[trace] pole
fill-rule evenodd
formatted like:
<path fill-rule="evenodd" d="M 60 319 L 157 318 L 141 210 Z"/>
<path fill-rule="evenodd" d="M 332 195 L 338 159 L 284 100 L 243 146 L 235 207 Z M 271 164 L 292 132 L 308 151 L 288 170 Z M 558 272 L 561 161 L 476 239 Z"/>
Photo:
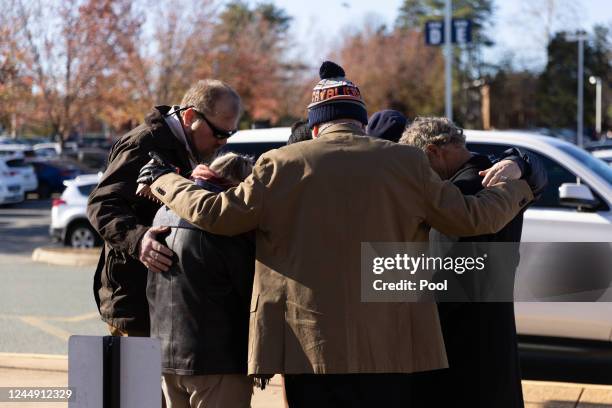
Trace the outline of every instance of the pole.
<path fill-rule="evenodd" d="M 602 129 L 602 79 L 597 77 L 596 84 L 596 133 L 598 137 L 601 135 Z"/>
<path fill-rule="evenodd" d="M 579 147 L 583 147 L 583 86 L 584 54 L 584 36 L 582 32 L 580 32 L 577 39 L 578 41 L 578 86 L 577 117 L 577 144 Z"/>
<path fill-rule="evenodd" d="M 490 113 L 490 87 L 488 84 L 484 84 L 480 89 L 481 93 L 481 108 L 482 122 L 483 130 L 491 130 Z"/>
<path fill-rule="evenodd" d="M 445 23 L 444 27 L 445 31 L 445 74 L 445 115 L 449 120 L 453 120 L 452 97 L 452 50 L 451 35 L 452 13 L 452 0 L 446 0 L 445 9 Z"/>

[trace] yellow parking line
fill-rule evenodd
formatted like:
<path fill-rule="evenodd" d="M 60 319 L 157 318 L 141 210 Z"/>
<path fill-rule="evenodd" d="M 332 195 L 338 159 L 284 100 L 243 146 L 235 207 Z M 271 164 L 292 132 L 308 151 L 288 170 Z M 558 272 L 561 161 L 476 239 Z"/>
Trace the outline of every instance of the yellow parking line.
<path fill-rule="evenodd" d="M 68 341 L 68 340 L 71 335 L 71 333 L 56 327 L 47 323 L 43 321 L 38 318 L 31 316 L 23 316 L 18 319 L 24 322 L 43 331 L 64 341 Z"/>
<path fill-rule="evenodd" d="M 78 322 L 98 318 L 100 313 L 95 312 L 69 317 L 55 316 L 29 315 L 14 315 L 0 314 L 0 318 L 14 319 L 31 318 L 42 320 L 56 321 L 65 322 Z"/>
<path fill-rule="evenodd" d="M 29 353 L 16 353 L 0 352 L 0 360 L 4 358 L 21 358 L 42 359 L 46 359 L 63 360 L 67 359 L 67 355 L 63 354 L 51 354 Z"/>

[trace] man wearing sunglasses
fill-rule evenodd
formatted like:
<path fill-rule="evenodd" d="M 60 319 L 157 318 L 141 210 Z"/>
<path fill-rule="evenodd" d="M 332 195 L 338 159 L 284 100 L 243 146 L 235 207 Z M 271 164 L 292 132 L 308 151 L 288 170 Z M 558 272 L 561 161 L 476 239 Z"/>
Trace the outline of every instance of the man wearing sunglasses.
<path fill-rule="evenodd" d="M 94 278 L 94 294 L 103 321 L 107 323 L 112 335 L 149 336 L 149 312 L 145 293 L 148 269 L 156 272 L 167 271 L 172 263 L 173 252 L 155 240 L 157 235 L 167 231 L 163 228 L 151 228 L 153 218 L 160 205 L 136 194 L 137 186 L 136 181 L 140 168 L 150 160 L 149 152 L 154 152 L 165 161 L 179 168 L 180 174 L 188 177 L 194 167 L 201 163 L 209 163 L 217 151 L 236 130 L 241 110 L 239 95 L 228 85 L 218 80 L 200 80 L 185 93 L 180 106 L 157 106 L 148 113 L 143 123 L 123 136 L 114 144 L 109 155 L 108 166 L 97 187 L 88 198 L 88 219 L 106 242 Z"/>

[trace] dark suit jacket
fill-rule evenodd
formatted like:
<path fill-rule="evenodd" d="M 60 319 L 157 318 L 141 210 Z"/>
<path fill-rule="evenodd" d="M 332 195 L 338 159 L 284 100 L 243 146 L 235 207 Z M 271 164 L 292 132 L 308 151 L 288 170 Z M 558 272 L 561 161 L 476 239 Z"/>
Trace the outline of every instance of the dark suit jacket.
<path fill-rule="evenodd" d="M 429 401 L 432 407 L 455 406 L 459 407 L 506 408 L 523 407 L 522 389 L 513 302 L 464 302 L 440 302 L 438 306 L 442 330 L 449 362 L 449 369 L 423 375 L 417 378 L 420 385 L 418 389 L 434 399 Z M 512 296 L 511 290 L 519 257 L 517 244 L 513 253 L 503 259 L 491 260 L 494 266 L 479 278 L 485 277 L 484 281 L 468 282 L 466 286 L 488 299 Z M 477 173 L 493 165 L 489 159 L 480 155 L 474 155 L 450 180 L 466 195 L 476 194 L 483 189 L 482 178 Z M 462 242 L 520 242 L 524 211 L 523 210 L 498 233 L 468 237 L 449 237 L 433 230 L 430 236 L 433 240 L 447 239 Z M 489 257 L 495 257 L 495 253 L 491 253 Z"/>

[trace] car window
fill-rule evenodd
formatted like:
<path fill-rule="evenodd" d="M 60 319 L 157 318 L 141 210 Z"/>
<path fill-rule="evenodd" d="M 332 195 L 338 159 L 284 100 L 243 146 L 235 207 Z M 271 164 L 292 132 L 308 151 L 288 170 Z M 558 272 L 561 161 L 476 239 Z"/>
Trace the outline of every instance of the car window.
<path fill-rule="evenodd" d="M 539 153 L 532 150 L 520 147 L 521 151 L 527 152 L 541 160 L 546 170 L 548 177 L 548 184 L 540 199 L 530 206 L 532 207 L 563 208 L 569 208 L 560 204 L 559 197 L 559 187 L 564 183 L 577 183 L 577 177 L 563 166 L 554 160 Z M 486 155 L 492 158 L 495 156 L 498 157 L 506 150 L 513 146 L 508 145 L 477 143 L 466 143 L 470 151 Z M 589 187 L 596 198 L 602 204 L 595 210 L 600 211 L 608 211 L 609 209 L 605 201 L 594 189 Z"/>
<path fill-rule="evenodd" d="M 505 150 L 512 148 L 513 147 L 509 145 L 497 144 L 475 143 L 467 143 L 467 148 L 472 152 L 478 153 L 486 156 L 490 158 L 490 159 L 494 159 L 500 157 Z"/>
<path fill-rule="evenodd" d="M 287 143 L 277 142 L 263 142 L 259 143 L 230 143 L 226 145 L 221 149 L 221 153 L 227 152 L 229 151 L 248 155 L 252 156 L 256 159 L 262 154 L 270 150 L 278 148 L 283 146 Z"/>
<path fill-rule="evenodd" d="M 548 184 L 540 199 L 532 206 L 537 207 L 566 207 L 561 205 L 559 201 L 559 187 L 564 183 L 576 183 L 577 179 L 575 175 L 550 158 L 546 157 L 532 151 L 528 151 L 542 161 L 547 172 L 548 178 Z"/>
<path fill-rule="evenodd" d="M 596 174 L 611 185 L 612 185 L 612 169 L 601 160 L 596 158 L 591 154 L 580 148 L 573 145 L 559 144 L 557 147 L 564 152 L 570 155 L 592 171 L 592 172 Z"/>
<path fill-rule="evenodd" d="M 29 166 L 28 162 L 27 164 L 23 159 L 10 159 L 12 160 L 7 160 L 6 163 L 9 167 L 16 168 L 28 168 Z"/>
<path fill-rule="evenodd" d="M 89 196 L 97 184 L 89 184 L 85 185 L 78 186 L 79 193 L 85 196 Z"/>
<path fill-rule="evenodd" d="M 561 205 L 559 201 L 559 193 L 558 189 L 561 184 L 566 183 L 576 183 L 576 176 L 555 161 L 531 150 L 520 147 L 522 151 L 526 151 L 535 156 L 542 161 L 548 176 L 548 184 L 540 199 L 531 206 L 534 207 L 559 207 L 568 208 Z M 469 150 L 475 152 L 489 156 L 499 156 L 505 151 L 513 146 L 508 145 L 477 143 L 468 143 L 467 145 Z"/>

